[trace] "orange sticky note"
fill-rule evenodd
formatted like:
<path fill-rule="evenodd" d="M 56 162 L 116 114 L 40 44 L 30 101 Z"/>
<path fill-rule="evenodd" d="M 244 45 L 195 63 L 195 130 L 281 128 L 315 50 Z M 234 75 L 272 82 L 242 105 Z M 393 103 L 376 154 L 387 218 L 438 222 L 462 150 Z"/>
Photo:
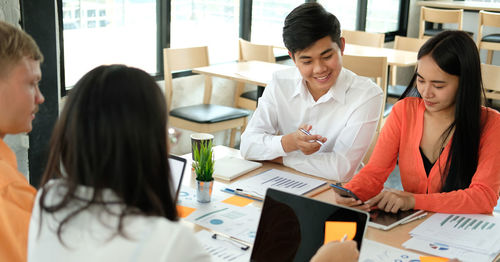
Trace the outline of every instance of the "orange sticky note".
<path fill-rule="evenodd" d="M 351 240 L 355 238 L 357 227 L 357 223 L 355 222 L 337 221 L 326 221 L 325 224 L 325 238 L 324 242 L 325 244 L 332 241 L 340 241 L 347 233 L 347 240 Z"/>
<path fill-rule="evenodd" d="M 233 196 L 221 201 L 224 203 L 225 203 L 241 207 L 245 206 L 253 202 L 253 200 L 251 199 L 239 196 Z"/>
<path fill-rule="evenodd" d="M 425 256 L 421 256 L 419 257 L 421 262 L 445 262 L 450 260 L 448 258 L 438 257 Z"/>
<path fill-rule="evenodd" d="M 179 217 L 184 218 L 188 216 L 197 209 L 189 207 L 177 205 L 176 207 L 179 215 Z"/>

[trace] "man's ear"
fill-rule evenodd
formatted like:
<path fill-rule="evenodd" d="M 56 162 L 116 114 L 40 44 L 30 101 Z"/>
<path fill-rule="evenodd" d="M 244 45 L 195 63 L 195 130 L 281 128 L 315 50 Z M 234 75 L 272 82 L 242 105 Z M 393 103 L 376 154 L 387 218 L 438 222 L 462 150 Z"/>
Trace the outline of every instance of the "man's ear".
<path fill-rule="evenodd" d="M 340 41 L 341 46 L 339 46 L 341 53 L 342 56 L 344 54 L 345 44 L 345 39 L 346 38 L 342 37 L 341 36 Z"/>
<path fill-rule="evenodd" d="M 288 50 L 288 54 L 293 61 L 295 64 L 296 62 L 294 56 L 294 54 L 293 54 L 289 51 Z"/>

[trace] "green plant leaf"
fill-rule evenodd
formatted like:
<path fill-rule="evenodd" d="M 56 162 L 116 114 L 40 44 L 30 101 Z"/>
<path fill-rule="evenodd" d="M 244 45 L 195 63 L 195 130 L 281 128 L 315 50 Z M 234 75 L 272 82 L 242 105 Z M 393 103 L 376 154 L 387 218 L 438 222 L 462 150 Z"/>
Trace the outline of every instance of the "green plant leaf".
<path fill-rule="evenodd" d="M 201 141 L 198 149 L 195 144 L 193 147 L 194 159 L 193 166 L 196 175 L 196 179 L 200 181 L 213 181 L 214 164 L 212 146 L 212 141 Z"/>

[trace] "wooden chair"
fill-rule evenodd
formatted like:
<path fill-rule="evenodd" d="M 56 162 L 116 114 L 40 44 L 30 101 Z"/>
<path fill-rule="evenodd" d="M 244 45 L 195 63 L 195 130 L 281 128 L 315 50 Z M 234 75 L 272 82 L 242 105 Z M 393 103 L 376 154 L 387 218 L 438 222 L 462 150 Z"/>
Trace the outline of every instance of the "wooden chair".
<path fill-rule="evenodd" d="M 239 39 L 239 61 L 247 61 L 254 60 L 267 62 L 274 63 L 276 62 L 274 54 L 272 45 L 266 45 L 254 44 L 243 39 Z M 244 93 L 245 84 L 238 81 L 234 99 L 235 103 L 235 107 L 248 109 L 249 110 L 255 110 L 257 105 L 258 93 L 257 89 L 245 92 Z"/>
<path fill-rule="evenodd" d="M 194 131 L 197 132 L 212 133 L 224 130 L 231 129 L 230 146 L 234 148 L 236 128 L 245 128 L 249 111 L 220 105 L 210 104 L 212 89 L 212 81 L 211 77 L 206 76 L 204 91 L 203 104 L 179 107 L 171 110 L 173 94 L 172 75 L 172 71 L 185 70 L 209 65 L 208 52 L 208 48 L 204 45 L 203 47 L 181 48 L 176 49 L 164 48 L 164 64 L 165 86 L 165 92 L 167 104 L 167 109 L 170 115 L 169 122 L 171 126 Z"/>
<path fill-rule="evenodd" d="M 421 9 L 420 16 L 419 37 L 420 39 L 425 38 L 429 38 L 447 29 L 425 29 L 425 22 L 429 22 L 442 24 L 446 23 L 457 24 L 458 26 L 458 30 L 462 30 L 463 24 L 463 9 L 455 10 L 430 8 L 422 6 Z M 470 32 L 467 33 L 471 34 Z"/>
<path fill-rule="evenodd" d="M 477 43 L 478 49 L 486 49 L 488 50 L 486 63 L 491 65 L 493 57 L 493 50 L 500 50 L 500 34 L 495 34 L 483 35 L 483 27 L 485 26 L 496 27 L 500 27 L 500 13 L 496 13 L 483 11 L 479 11 L 479 27 L 478 32 Z"/>
<path fill-rule="evenodd" d="M 388 86 L 387 93 L 388 104 L 393 104 L 399 99 L 407 87 L 402 85 L 397 85 L 396 81 L 397 75 L 397 66 L 391 65 L 389 67 L 389 76 L 390 82 Z M 394 43 L 394 49 L 408 51 L 418 52 L 420 48 L 426 41 L 426 39 L 411 38 L 409 37 L 396 36 Z"/>
<path fill-rule="evenodd" d="M 490 100 L 492 103 L 494 101 L 499 102 L 500 100 L 500 66 L 493 65 L 489 64 L 484 64 L 484 62 L 481 66 L 482 78 L 483 82 L 483 86 L 485 90 L 486 99 Z M 493 108 L 500 111 L 500 106 L 491 106 Z"/>
<path fill-rule="evenodd" d="M 383 56 L 379 57 L 359 56 L 343 55 L 343 67 L 347 68 L 358 75 L 376 79 L 376 83 L 382 88 L 384 94 L 383 96 L 382 109 L 386 108 L 385 107 L 386 94 L 387 80 L 387 69 L 388 71 L 387 57 Z M 364 158 L 363 163 L 367 164 L 371 155 L 378 137 L 380 130 L 384 120 L 384 111 L 386 110 L 381 110 L 380 118 L 378 124 L 375 134 L 369 149 Z"/>
<path fill-rule="evenodd" d="M 361 31 L 342 30 L 342 35 L 345 39 L 346 44 L 351 44 L 367 46 L 378 47 L 382 48 L 384 44 L 385 36 L 385 34 L 381 33 L 373 33 Z"/>

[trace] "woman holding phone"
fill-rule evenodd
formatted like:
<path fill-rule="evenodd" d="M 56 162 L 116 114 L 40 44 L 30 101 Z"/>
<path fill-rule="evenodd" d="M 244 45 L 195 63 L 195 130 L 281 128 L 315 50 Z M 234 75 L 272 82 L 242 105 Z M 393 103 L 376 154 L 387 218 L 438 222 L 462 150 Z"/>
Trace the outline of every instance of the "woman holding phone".
<path fill-rule="evenodd" d="M 418 52 L 418 60 L 416 72 L 401 100 L 396 103 L 382 130 L 369 163 L 344 187 L 355 193 L 360 199 L 347 198 L 334 194 L 338 203 L 367 210 L 376 205 L 387 212 L 396 212 L 400 210 L 418 209 L 444 213 L 491 213 L 497 202 L 500 189 L 500 113 L 482 105 L 484 98 L 478 49 L 471 37 L 462 31 L 445 31 L 428 40 Z M 398 161 L 404 191 L 392 190 L 383 191 L 383 184 L 394 168 Z"/>

